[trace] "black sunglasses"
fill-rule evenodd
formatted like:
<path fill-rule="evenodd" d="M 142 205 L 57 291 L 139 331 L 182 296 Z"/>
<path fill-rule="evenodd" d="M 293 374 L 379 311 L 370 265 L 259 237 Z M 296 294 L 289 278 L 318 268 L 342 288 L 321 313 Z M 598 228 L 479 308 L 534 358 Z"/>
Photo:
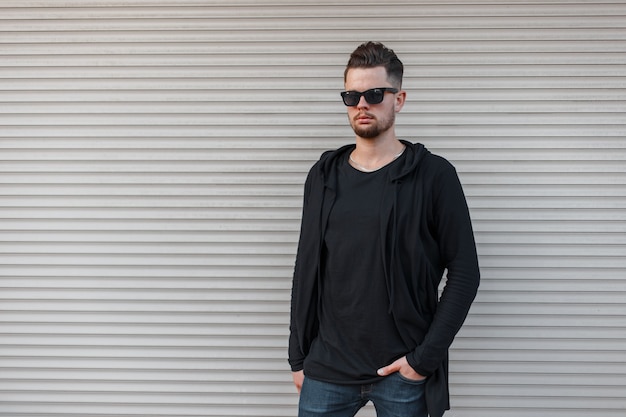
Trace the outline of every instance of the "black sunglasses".
<path fill-rule="evenodd" d="M 399 91 L 395 88 L 374 88 L 363 92 L 353 91 L 345 91 L 341 92 L 341 94 L 343 101 L 346 106 L 356 106 L 360 102 L 360 98 L 363 96 L 369 104 L 377 104 L 383 101 L 385 92 L 397 93 Z"/>

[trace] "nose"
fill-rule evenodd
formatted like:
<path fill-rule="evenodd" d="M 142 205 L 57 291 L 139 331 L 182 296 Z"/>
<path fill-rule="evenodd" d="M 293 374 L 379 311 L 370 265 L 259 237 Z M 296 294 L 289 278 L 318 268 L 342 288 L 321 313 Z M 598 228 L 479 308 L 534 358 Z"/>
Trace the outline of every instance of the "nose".
<path fill-rule="evenodd" d="M 369 104 L 370 105 L 367 101 L 364 96 L 361 96 L 359 99 L 359 103 L 357 104 L 357 108 L 369 108 Z"/>

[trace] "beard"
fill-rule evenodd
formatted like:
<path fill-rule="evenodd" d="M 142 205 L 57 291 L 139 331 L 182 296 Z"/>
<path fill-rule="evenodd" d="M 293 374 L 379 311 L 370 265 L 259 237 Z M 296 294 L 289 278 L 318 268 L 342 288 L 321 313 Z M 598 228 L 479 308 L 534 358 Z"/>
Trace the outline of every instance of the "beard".
<path fill-rule="evenodd" d="M 365 139 L 373 139 L 392 128 L 395 122 L 395 112 L 393 109 L 387 117 L 375 118 L 371 113 L 366 113 L 364 114 L 371 118 L 371 123 L 366 126 L 359 125 L 357 121 L 359 115 L 363 115 L 363 113 L 358 114 L 352 119 L 350 121 L 351 126 L 356 135 Z"/>

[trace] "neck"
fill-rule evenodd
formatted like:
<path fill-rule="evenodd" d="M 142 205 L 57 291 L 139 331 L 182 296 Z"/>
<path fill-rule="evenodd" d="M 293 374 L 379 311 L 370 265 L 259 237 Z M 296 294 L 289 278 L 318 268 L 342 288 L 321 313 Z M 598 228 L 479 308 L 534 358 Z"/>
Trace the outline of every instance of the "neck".
<path fill-rule="evenodd" d="M 374 171 L 388 164 L 400 156 L 406 146 L 394 136 L 384 140 L 374 139 L 369 139 L 357 138 L 356 147 L 350 156 L 350 160 L 353 166 L 358 169 L 364 171 Z"/>
<path fill-rule="evenodd" d="M 356 138 L 356 148 L 352 156 L 359 156 L 365 159 L 369 159 L 374 160 L 385 157 L 391 154 L 395 154 L 401 150 L 404 146 L 397 138 L 392 129 L 386 135 L 382 135 L 375 138 L 362 138 L 358 136 Z"/>

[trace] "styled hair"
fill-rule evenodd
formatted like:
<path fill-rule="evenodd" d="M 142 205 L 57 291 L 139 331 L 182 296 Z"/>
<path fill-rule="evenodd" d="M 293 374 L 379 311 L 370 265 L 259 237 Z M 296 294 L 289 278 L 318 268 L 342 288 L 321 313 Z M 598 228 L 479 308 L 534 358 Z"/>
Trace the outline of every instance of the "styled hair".
<path fill-rule="evenodd" d="M 370 68 L 382 66 L 386 69 L 388 81 L 396 88 L 401 88 L 403 76 L 403 64 L 392 49 L 388 48 L 379 42 L 374 42 L 370 41 L 362 44 L 353 51 L 350 57 L 344 72 L 344 83 L 346 79 L 348 71 L 353 68 Z"/>

